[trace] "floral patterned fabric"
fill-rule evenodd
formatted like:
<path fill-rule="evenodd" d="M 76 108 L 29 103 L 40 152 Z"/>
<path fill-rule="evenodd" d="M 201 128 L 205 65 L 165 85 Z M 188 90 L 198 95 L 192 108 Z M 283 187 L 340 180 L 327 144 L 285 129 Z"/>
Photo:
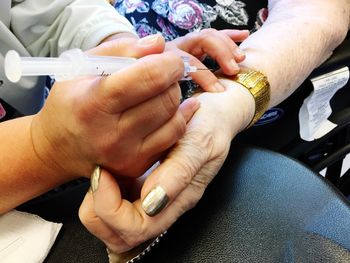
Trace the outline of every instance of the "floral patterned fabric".
<path fill-rule="evenodd" d="M 156 33 L 161 33 L 167 40 L 171 40 L 186 33 L 200 30 L 206 28 L 224 29 L 229 28 L 256 30 L 262 25 L 267 16 L 267 0 L 246 0 L 242 1 L 236 0 L 206 0 L 206 2 L 194 0 L 118 0 L 115 5 L 118 12 L 128 18 L 134 26 L 140 37 Z"/>
<path fill-rule="evenodd" d="M 118 12 L 128 18 L 135 28 L 140 37 L 158 33 L 162 34 L 167 41 L 172 40 L 187 33 L 207 28 L 224 29 L 247 29 L 252 32 L 257 30 L 263 23 L 266 19 L 268 14 L 267 9 L 267 0 L 207 0 L 203 1 L 191 0 L 117 0 L 115 7 Z M 191 81 L 186 81 L 181 83 L 182 93 L 184 98 L 190 97 L 198 86 Z M 205 64 L 212 69 L 216 67 L 216 64 L 209 60 Z"/>

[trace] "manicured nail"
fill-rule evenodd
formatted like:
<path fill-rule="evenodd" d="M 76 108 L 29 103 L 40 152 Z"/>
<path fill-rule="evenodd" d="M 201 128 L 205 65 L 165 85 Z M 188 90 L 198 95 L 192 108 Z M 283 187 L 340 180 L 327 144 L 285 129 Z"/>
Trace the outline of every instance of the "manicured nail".
<path fill-rule="evenodd" d="M 92 193 L 96 191 L 98 187 L 101 174 L 101 170 L 99 165 L 97 165 L 94 170 L 91 176 L 90 182 L 91 186 Z"/>
<path fill-rule="evenodd" d="M 226 89 L 222 86 L 223 85 L 219 83 L 215 83 L 213 86 L 214 90 L 218 92 L 221 92 L 225 90 Z"/>
<path fill-rule="evenodd" d="M 157 215 L 165 207 L 169 200 L 169 199 L 166 193 L 162 187 L 158 186 L 152 190 L 144 199 L 142 203 L 142 207 L 146 214 L 151 217 Z"/>
<path fill-rule="evenodd" d="M 145 46 L 147 46 L 155 44 L 158 40 L 158 38 L 161 36 L 158 34 L 152 34 L 154 35 L 150 35 L 143 38 L 139 39 L 137 43 L 140 45 Z"/>

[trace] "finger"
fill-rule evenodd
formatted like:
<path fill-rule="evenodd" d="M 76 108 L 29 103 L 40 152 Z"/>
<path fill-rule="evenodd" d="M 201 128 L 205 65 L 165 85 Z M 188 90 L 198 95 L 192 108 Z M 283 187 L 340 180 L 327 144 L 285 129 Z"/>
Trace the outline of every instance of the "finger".
<path fill-rule="evenodd" d="M 126 133 L 126 136 L 131 137 L 139 137 L 144 138 L 152 132 L 158 129 L 170 119 L 171 119 L 179 108 L 181 92 L 179 87 L 177 83 L 176 83 L 159 95 L 148 100 L 130 109 L 123 113 L 122 117 L 119 122 L 121 126 L 127 131 L 132 131 L 132 135 Z"/>
<path fill-rule="evenodd" d="M 198 99 L 194 98 L 188 98 L 181 103 L 179 109 L 184 118 L 184 119 L 186 123 L 190 121 L 195 112 L 199 109 L 200 105 L 200 101 Z"/>
<path fill-rule="evenodd" d="M 85 196 L 83 201 L 79 209 L 79 218 L 83 225 L 87 228 L 90 233 L 97 237 L 101 240 L 110 248 L 114 251 L 123 252 L 129 250 L 130 246 L 125 243 L 120 237 L 97 216 L 94 210 L 94 202 L 93 197 L 91 192 L 89 191 Z"/>
<path fill-rule="evenodd" d="M 142 229 L 143 225 L 142 211 L 139 211 L 135 205 L 122 198 L 120 189 L 116 181 L 111 174 L 102 169 L 100 176 L 97 181 L 98 183 L 93 192 L 94 208 L 96 215 L 131 247 L 138 245 L 140 241 L 137 235 L 143 234 L 144 230 Z"/>
<path fill-rule="evenodd" d="M 226 30 L 221 30 L 219 31 L 225 34 L 230 37 L 233 41 L 237 42 L 241 42 L 248 38 L 250 33 L 249 30 L 240 30 L 228 29 L 224 29 Z"/>
<path fill-rule="evenodd" d="M 150 167 L 163 156 L 166 151 L 171 147 L 184 135 L 186 127 L 186 122 L 190 120 L 195 111 L 199 108 L 199 102 L 196 98 L 191 98 L 184 101 L 180 106 L 180 108 L 176 114 L 165 124 L 156 131 L 152 133 L 145 138 L 144 142 L 140 151 L 143 161 L 132 167 L 125 170 L 118 171 L 118 173 L 128 177 L 137 177 L 143 174 Z"/>
<path fill-rule="evenodd" d="M 191 98 L 184 101 L 180 106 L 179 110 L 169 122 L 168 122 L 155 132 L 151 134 L 146 138 L 142 148 L 142 152 L 157 153 L 162 152 L 166 150 L 176 143 L 184 134 L 186 127 L 186 123 L 190 120 L 194 113 L 198 110 L 200 106 L 200 102 L 195 98 Z M 151 163 L 152 164 L 158 159 L 154 159 Z"/>
<path fill-rule="evenodd" d="M 227 37 L 236 42 L 241 42 L 245 40 L 249 35 L 249 31 L 247 30 L 222 30 L 219 32 L 221 32 Z M 245 53 L 236 45 L 233 51 L 235 58 L 236 62 L 238 63 L 242 62 L 245 58 Z"/>
<path fill-rule="evenodd" d="M 114 252 L 121 252 L 125 251 L 125 247 L 121 248 L 119 246 L 119 238 L 124 241 L 127 247 L 131 248 L 162 233 L 169 228 L 184 211 L 176 207 L 176 209 L 172 209 L 161 215 L 153 217 L 148 217 L 141 208 L 140 199 L 132 203 L 125 200 L 121 199 L 120 190 L 113 177 L 105 171 L 102 171 L 99 181 L 98 186 L 93 193 L 94 209 L 96 215 L 108 228 L 104 228 L 106 232 L 103 237 L 106 243 Z M 109 227 L 114 234 L 111 238 L 107 233 Z M 98 231 L 94 233 L 98 236 L 103 236 Z M 118 237 L 118 240 L 114 241 L 115 236 Z M 124 246 L 121 242 L 121 247 Z"/>
<path fill-rule="evenodd" d="M 242 62 L 245 58 L 245 53 L 240 49 L 236 43 L 234 43 L 234 44 L 230 46 L 231 51 L 233 54 L 234 59 L 236 63 L 238 63 Z M 226 42 L 232 41 L 232 40 L 227 34 L 223 34 L 221 31 L 221 36 L 224 38 L 226 38 Z"/>
<path fill-rule="evenodd" d="M 104 170 L 102 170 L 98 185 L 93 192 L 94 208 L 96 215 L 122 239 L 128 246 L 133 247 L 165 231 L 173 221 L 166 217 L 157 219 L 148 217 L 141 208 L 140 199 L 132 203 L 124 199 L 122 199 L 120 189 L 113 176 Z"/>
<path fill-rule="evenodd" d="M 191 136 L 184 137 L 171 152 L 161 164 L 146 180 L 141 192 L 142 207 L 149 216 L 153 216 L 158 214 L 165 207 L 167 203 L 171 203 L 182 191 L 188 187 L 194 177 L 208 159 L 211 146 L 212 138 L 209 136 L 203 137 L 202 135 L 200 140 L 193 140 L 189 137 L 196 138 L 196 134 L 192 134 Z M 204 150 L 202 149 L 208 149 L 208 152 Z"/>
<path fill-rule="evenodd" d="M 236 60 L 242 60 L 242 54 L 237 53 L 238 48 L 234 41 L 226 34 L 220 31 L 213 29 L 206 29 L 198 33 L 191 33 L 185 36 L 182 41 L 177 42 L 179 48 L 193 55 L 198 58 L 200 58 L 204 55 L 208 55 L 218 62 L 219 66 L 222 68 L 225 73 L 230 75 L 235 74 L 239 71 L 239 67 L 236 62 Z"/>
<path fill-rule="evenodd" d="M 201 87 L 204 91 L 211 92 L 220 92 L 225 90 L 224 86 L 219 82 L 217 77 L 215 76 L 213 72 L 210 71 L 201 61 L 194 57 L 188 54 L 185 55 L 190 58 L 190 64 L 198 69 L 196 72 L 190 74 L 191 77 L 193 81 Z"/>
<path fill-rule="evenodd" d="M 94 48 L 86 52 L 86 53 L 90 55 L 109 56 L 123 56 L 139 58 L 150 54 L 163 53 L 165 45 L 165 41 L 163 37 L 159 34 L 154 34 L 156 35 L 151 35 L 141 39 L 131 38 L 120 38 L 113 40 L 105 42 Z"/>
<path fill-rule="evenodd" d="M 211 34 L 211 37 L 206 38 L 204 42 L 201 45 L 203 54 L 206 54 L 215 60 L 218 64 L 225 74 L 230 75 L 236 74 L 239 70 L 239 65 L 238 67 L 237 61 L 243 59 L 240 53 L 237 57 L 237 53 L 238 47 L 235 42 L 226 35 L 218 31 L 214 31 L 213 34 L 209 33 L 207 34 Z"/>
<path fill-rule="evenodd" d="M 140 59 L 134 64 L 115 73 L 101 80 L 100 86 L 96 91 L 97 101 L 103 102 L 102 106 L 107 112 L 114 113 L 123 111 L 135 105 L 145 101 L 161 93 L 183 77 L 184 69 L 184 64 L 182 59 L 174 53 L 168 52 L 161 54 L 151 55 Z"/>

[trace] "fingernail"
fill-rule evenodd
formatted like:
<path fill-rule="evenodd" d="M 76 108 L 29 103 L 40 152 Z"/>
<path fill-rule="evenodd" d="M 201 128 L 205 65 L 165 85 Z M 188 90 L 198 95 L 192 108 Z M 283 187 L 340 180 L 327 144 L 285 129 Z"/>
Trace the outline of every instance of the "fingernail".
<path fill-rule="evenodd" d="M 213 86 L 214 90 L 218 92 L 221 92 L 225 90 L 226 89 L 222 86 L 223 85 L 219 83 L 215 83 Z"/>
<path fill-rule="evenodd" d="M 245 56 L 245 52 L 238 48 L 237 47 L 234 51 L 237 56 Z"/>
<path fill-rule="evenodd" d="M 231 66 L 231 68 L 235 71 L 239 71 L 240 69 L 235 60 L 233 58 L 230 62 Z"/>
<path fill-rule="evenodd" d="M 160 34 L 152 34 L 154 35 L 150 35 L 143 38 L 139 39 L 137 43 L 139 44 L 137 45 L 147 46 L 152 45 L 158 41 L 159 35 Z"/>
<path fill-rule="evenodd" d="M 151 217 L 156 215 L 165 207 L 169 200 L 169 199 L 166 193 L 162 187 L 158 186 L 155 188 L 149 193 L 147 195 L 144 199 L 142 203 L 142 207 L 146 214 Z"/>
<path fill-rule="evenodd" d="M 96 191 L 98 187 L 101 174 L 101 170 L 99 165 L 97 165 L 94 170 L 91 176 L 90 182 L 91 186 L 92 193 Z"/>

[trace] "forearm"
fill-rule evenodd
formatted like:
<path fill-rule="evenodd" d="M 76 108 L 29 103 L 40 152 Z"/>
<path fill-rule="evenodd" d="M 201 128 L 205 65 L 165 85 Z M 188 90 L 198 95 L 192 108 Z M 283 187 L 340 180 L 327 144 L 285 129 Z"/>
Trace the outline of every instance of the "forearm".
<path fill-rule="evenodd" d="M 270 106 L 274 106 L 282 101 L 290 95 L 307 77 L 313 70 L 331 55 L 333 50 L 341 43 L 345 36 L 349 26 L 350 4 L 345 0 L 310 0 L 306 1 L 300 0 L 271 0 L 269 3 L 269 15 L 267 20 L 260 30 L 253 34 L 239 46 L 246 52 L 246 58 L 241 65 L 261 71 L 267 76 L 271 86 L 271 97 Z"/>
<path fill-rule="evenodd" d="M 29 116 L 4 122 L 0 124 L 0 135 L 3 139 L 1 143 L 0 168 L 0 215 L 22 203 L 51 189 L 59 185 L 72 179 L 66 174 L 58 172 L 58 169 L 50 167 L 37 156 L 33 147 L 30 131 L 32 116 Z"/>

